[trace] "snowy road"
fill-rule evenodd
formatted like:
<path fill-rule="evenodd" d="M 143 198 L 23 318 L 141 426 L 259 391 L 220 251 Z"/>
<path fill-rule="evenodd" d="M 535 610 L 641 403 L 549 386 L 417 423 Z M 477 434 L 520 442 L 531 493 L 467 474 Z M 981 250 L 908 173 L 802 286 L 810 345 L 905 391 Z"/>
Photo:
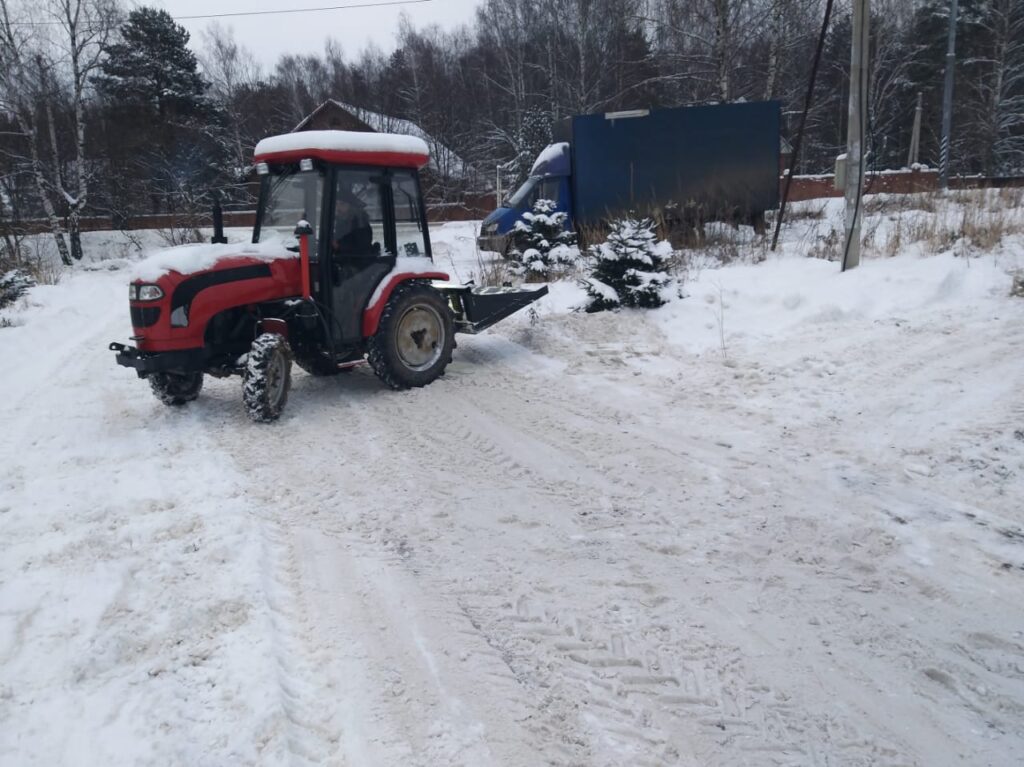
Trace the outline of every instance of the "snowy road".
<path fill-rule="evenodd" d="M 1007 765 L 1024 763 L 1024 437 L 1024 303 L 995 295 L 1004 267 L 950 260 L 869 262 L 841 291 L 859 291 L 862 312 L 826 298 L 783 329 L 777 319 L 801 301 L 761 298 L 759 282 L 786 279 L 787 263 L 725 269 L 693 286 L 691 298 L 654 315 L 524 315 L 485 336 L 462 339 L 446 378 L 422 391 L 390 393 L 365 369 L 327 381 L 297 373 L 286 416 L 270 428 L 250 424 L 240 404 L 238 381 L 209 381 L 200 400 L 180 412 L 164 409 L 131 373 L 115 368 L 104 343 L 126 334 L 122 275 L 90 272 L 38 292 L 20 327 L 0 330 L 6 370 L 0 389 L 0 527 L 0 764 L 100 764 L 279 765 Z M 700 338 L 716 337 L 710 294 L 726 296 L 727 357 Z M 832 280 L 829 264 L 796 260 L 815 280 Z M 910 291 L 891 307 L 884 295 Z"/>

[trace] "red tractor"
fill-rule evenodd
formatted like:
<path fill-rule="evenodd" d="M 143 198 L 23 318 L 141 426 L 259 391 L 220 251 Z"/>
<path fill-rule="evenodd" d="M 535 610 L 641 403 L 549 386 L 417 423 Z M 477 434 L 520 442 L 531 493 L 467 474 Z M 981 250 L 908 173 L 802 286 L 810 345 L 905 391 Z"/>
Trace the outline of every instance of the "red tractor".
<path fill-rule="evenodd" d="M 156 396 L 167 405 L 181 405 L 198 398 L 205 374 L 222 377 L 238 374 L 244 378 L 243 399 L 250 417 L 267 423 L 280 417 L 290 389 L 292 359 L 311 375 L 328 376 L 367 362 L 383 382 L 395 389 L 426 386 L 444 373 L 455 346 L 454 333 L 478 333 L 548 293 L 546 289 L 479 288 L 454 284 L 434 266 L 418 171 L 429 161 L 426 143 L 414 137 L 338 131 L 310 131 L 269 138 L 257 144 L 254 161 L 262 183 L 251 245 L 194 245 L 163 252 L 141 263 L 129 290 L 134 347 L 112 342 L 118 363 L 148 379 Z"/>

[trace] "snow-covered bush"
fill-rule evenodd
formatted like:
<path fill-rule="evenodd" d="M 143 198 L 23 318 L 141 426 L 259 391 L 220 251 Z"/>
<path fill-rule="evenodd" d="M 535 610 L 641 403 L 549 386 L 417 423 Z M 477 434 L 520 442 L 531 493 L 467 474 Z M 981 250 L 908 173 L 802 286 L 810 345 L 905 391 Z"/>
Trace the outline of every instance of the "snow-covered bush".
<path fill-rule="evenodd" d="M 590 254 L 593 260 L 593 268 L 585 281 L 590 302 L 585 308 L 589 313 L 622 307 L 655 308 L 667 302 L 664 296 L 672 281 L 667 269 L 667 260 L 674 252 L 668 240 L 657 241 L 654 224 L 651 219 L 637 219 L 627 218 L 612 222 L 610 231 L 605 242 L 591 247 Z"/>
<path fill-rule="evenodd" d="M 523 215 L 524 220 L 518 221 L 514 227 L 512 247 L 509 256 L 514 263 L 515 271 L 528 279 L 548 279 L 552 267 L 573 265 L 578 260 L 579 254 L 575 232 L 566 229 L 567 213 L 556 211 L 556 205 L 553 201 L 541 199 L 535 202 L 532 211 Z"/>
<path fill-rule="evenodd" d="M 0 275 L 0 308 L 3 308 L 15 302 L 31 288 L 36 284 L 35 279 L 25 271 L 18 269 L 12 269 Z"/>
<path fill-rule="evenodd" d="M 1014 275 L 1011 290 L 1011 297 L 1024 298 L 1024 273 L 1019 273 Z"/>

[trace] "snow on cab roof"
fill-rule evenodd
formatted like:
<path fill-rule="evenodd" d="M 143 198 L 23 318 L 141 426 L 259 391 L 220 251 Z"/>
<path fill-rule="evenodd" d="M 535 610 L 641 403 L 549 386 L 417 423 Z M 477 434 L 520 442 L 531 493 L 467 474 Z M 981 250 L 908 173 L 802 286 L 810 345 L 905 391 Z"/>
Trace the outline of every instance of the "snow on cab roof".
<path fill-rule="evenodd" d="M 429 150 L 426 142 L 418 137 L 394 134 L 327 130 L 316 131 L 305 131 L 266 138 L 258 143 L 255 150 L 254 162 L 294 162 L 308 157 L 333 162 L 420 168 L 429 161 Z"/>

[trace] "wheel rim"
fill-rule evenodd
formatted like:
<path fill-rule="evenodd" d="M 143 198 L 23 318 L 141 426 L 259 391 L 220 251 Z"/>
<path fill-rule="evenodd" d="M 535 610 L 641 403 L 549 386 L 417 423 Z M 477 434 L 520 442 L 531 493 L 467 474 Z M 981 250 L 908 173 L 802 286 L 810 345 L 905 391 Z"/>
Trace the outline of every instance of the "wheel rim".
<path fill-rule="evenodd" d="M 277 406 L 280 402 L 283 396 L 285 388 L 285 360 L 283 355 L 279 352 L 273 354 L 268 364 L 266 372 L 266 380 L 267 402 L 273 406 Z"/>
<path fill-rule="evenodd" d="M 428 369 L 440 359 L 445 342 L 445 327 L 440 314 L 433 306 L 418 304 L 408 309 L 398 322 L 396 344 L 399 357 L 404 365 L 411 370 L 420 371 Z"/>

